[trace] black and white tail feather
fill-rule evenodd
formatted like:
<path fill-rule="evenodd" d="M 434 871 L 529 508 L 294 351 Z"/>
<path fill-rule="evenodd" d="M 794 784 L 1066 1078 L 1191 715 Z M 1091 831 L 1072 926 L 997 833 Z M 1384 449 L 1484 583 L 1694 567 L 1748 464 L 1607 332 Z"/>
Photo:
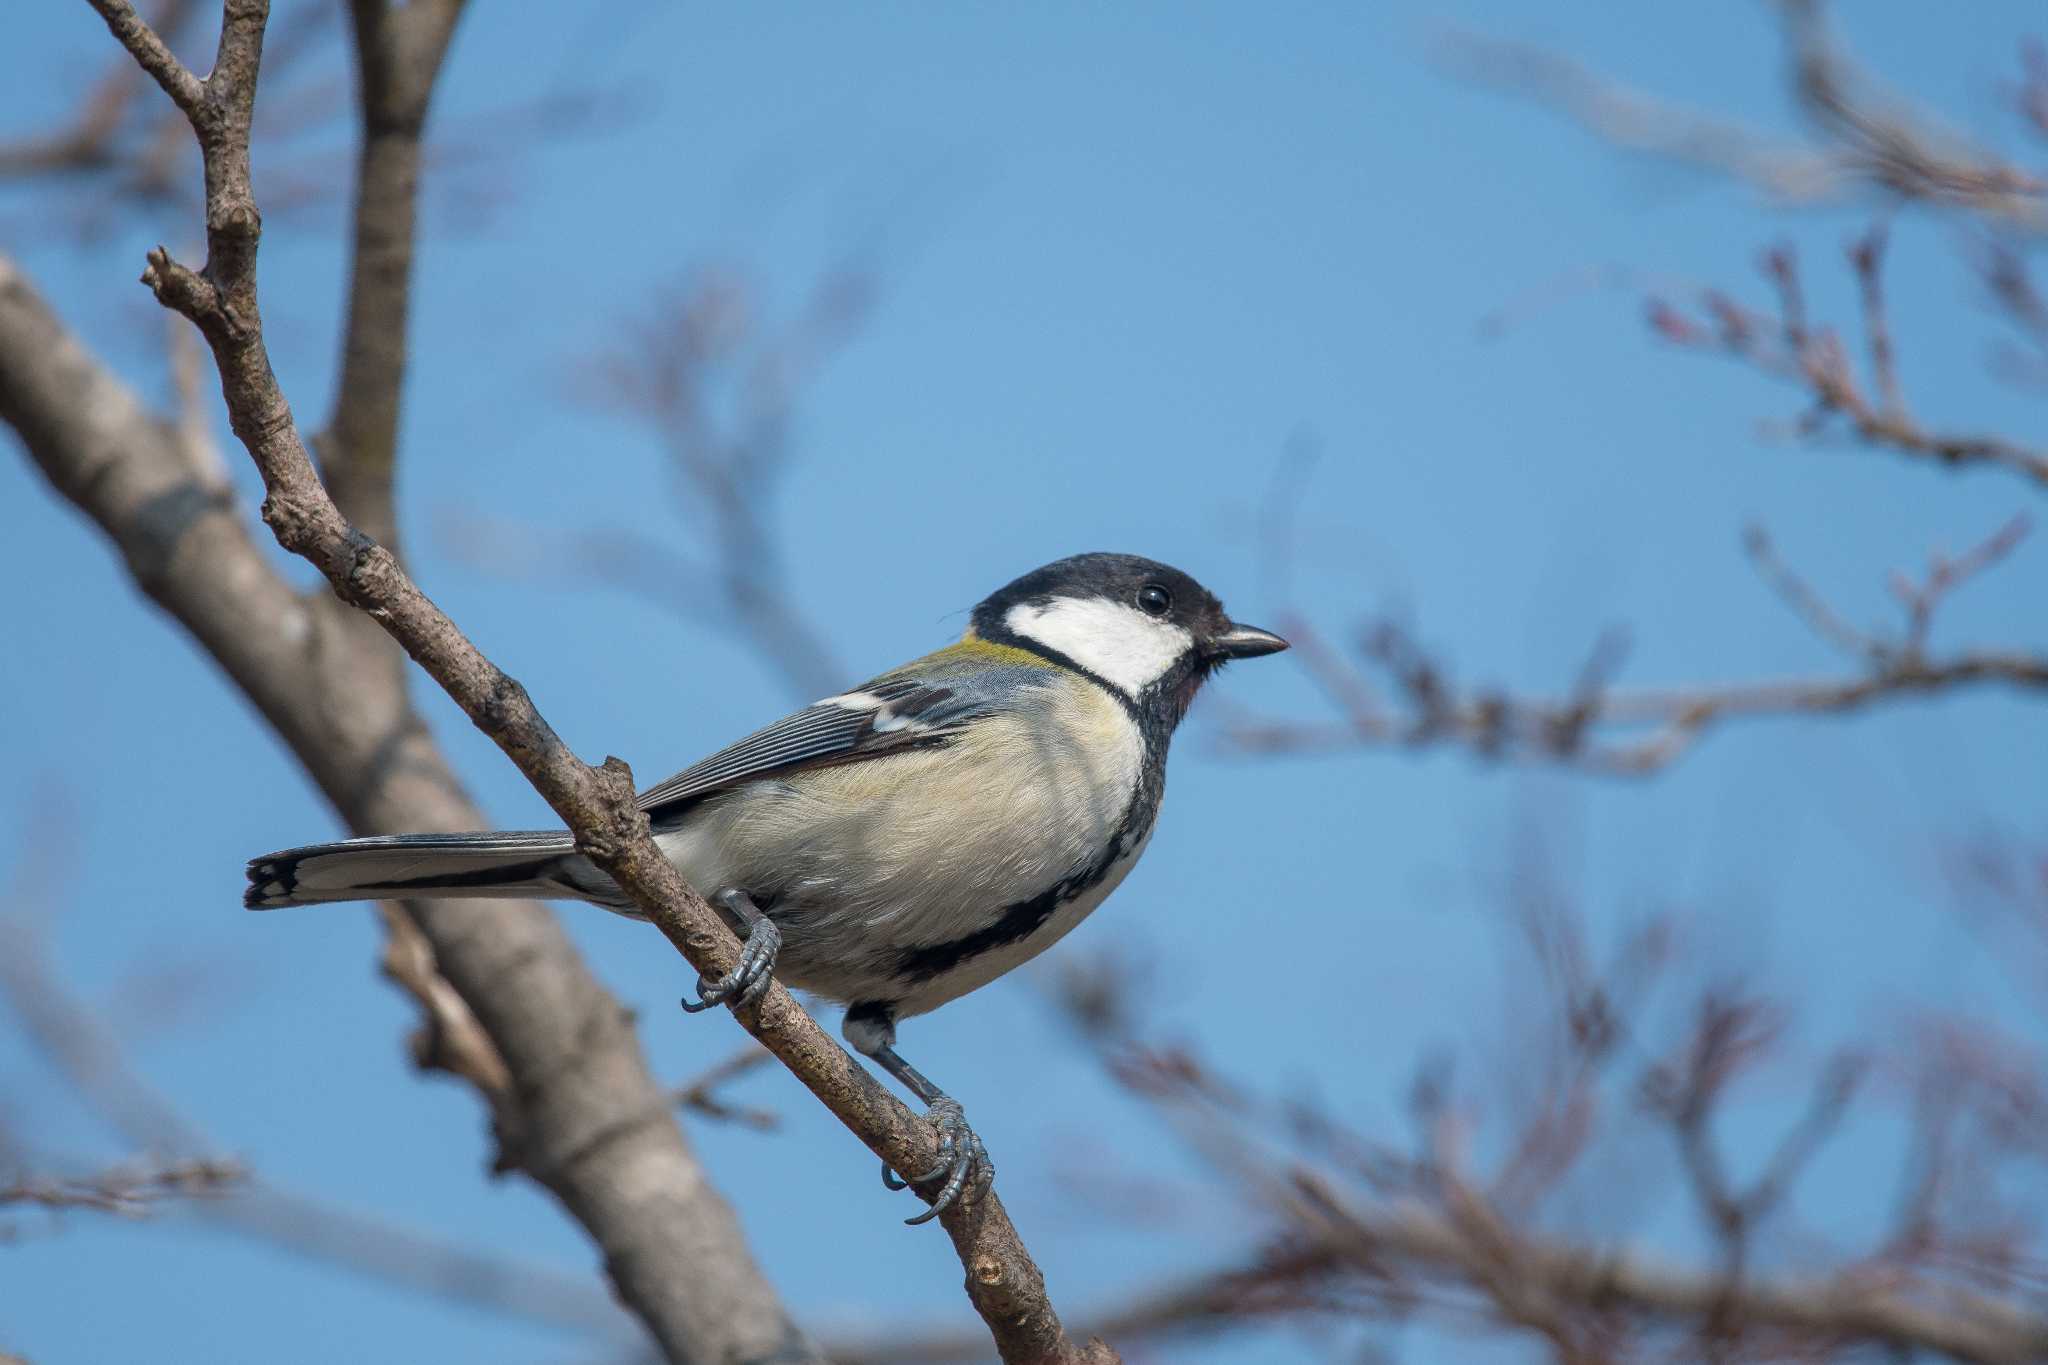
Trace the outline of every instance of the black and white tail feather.
<path fill-rule="evenodd" d="M 306 846 L 267 855 L 250 861 L 244 906 L 255 911 L 299 905 L 379 899 L 485 897 L 518 897 L 585 900 L 618 909 L 627 904 L 616 885 L 575 850 L 573 837 L 563 830 L 377 836 Z"/>

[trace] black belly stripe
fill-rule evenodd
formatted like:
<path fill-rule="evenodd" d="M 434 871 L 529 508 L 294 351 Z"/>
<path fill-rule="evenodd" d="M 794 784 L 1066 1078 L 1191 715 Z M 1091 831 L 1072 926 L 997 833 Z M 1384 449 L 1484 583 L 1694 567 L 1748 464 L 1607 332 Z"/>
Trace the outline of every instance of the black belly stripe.
<path fill-rule="evenodd" d="M 914 982 L 921 982 L 943 974 L 981 953 L 1027 939 L 1041 928 L 1070 893 L 1070 883 L 1063 881 L 1037 896 L 1008 906 L 992 925 L 948 942 L 906 950 L 898 956 L 897 971 Z M 1101 879 L 1105 867 L 1075 891 Z"/>
<path fill-rule="evenodd" d="M 993 922 L 978 930 L 949 941 L 903 950 L 896 959 L 897 973 L 913 985 L 929 981 L 986 952 L 1026 940 L 1038 932 L 1060 907 L 1098 885 L 1126 852 L 1140 840 L 1156 818 L 1163 791 L 1164 745 L 1154 750 L 1148 745 L 1148 758 L 1122 821 L 1096 862 L 1054 884 L 1044 892 L 1006 907 Z"/>

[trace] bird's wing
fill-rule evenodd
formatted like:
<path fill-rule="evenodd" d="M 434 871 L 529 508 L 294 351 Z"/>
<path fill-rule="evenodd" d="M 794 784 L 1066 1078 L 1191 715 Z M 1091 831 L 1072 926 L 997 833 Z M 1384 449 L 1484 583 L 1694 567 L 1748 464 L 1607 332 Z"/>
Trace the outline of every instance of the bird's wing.
<path fill-rule="evenodd" d="M 749 781 L 947 743 L 968 722 L 995 709 L 995 701 L 984 688 L 896 675 L 807 707 L 702 760 L 640 794 L 637 804 L 656 821 L 711 793 Z"/>

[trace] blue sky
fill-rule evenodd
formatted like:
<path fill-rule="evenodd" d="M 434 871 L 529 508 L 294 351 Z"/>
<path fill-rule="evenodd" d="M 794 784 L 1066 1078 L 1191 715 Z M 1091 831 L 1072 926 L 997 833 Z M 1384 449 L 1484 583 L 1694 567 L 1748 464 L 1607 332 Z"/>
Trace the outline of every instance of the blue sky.
<path fill-rule="evenodd" d="M 951 638 L 965 606 L 1025 568 L 1080 549 L 1129 549 L 1188 568 L 1253 622 L 1291 606 L 1337 633 L 1369 611 L 1402 609 L 1464 678 L 1555 691 L 1604 627 L 1631 630 L 1628 681 L 1651 684 L 1839 670 L 1745 566 L 1739 532 L 1752 519 L 1856 621 L 1889 620 L 1884 574 L 1975 541 L 2039 496 L 1993 473 L 1951 477 L 1881 455 L 1762 439 L 1797 397 L 1734 367 L 1653 344 L 1627 291 L 1573 293 L 1490 338 L 1478 324 L 1504 303 L 1595 266 L 1730 286 L 1761 303 L 1754 252 L 1780 236 L 1802 248 L 1817 311 L 1846 321 L 1854 294 L 1836 253 L 1869 212 L 1779 213 L 1731 186 L 1612 154 L 1549 113 L 1450 81 L 1429 57 L 1444 24 L 1542 40 L 1671 98 L 1789 127 L 1764 6 L 1635 12 L 1474 2 L 1457 6 L 661 6 L 475 10 L 458 38 L 435 120 L 452 145 L 492 149 L 429 182 L 401 484 L 415 574 L 587 756 L 621 753 L 649 781 L 773 717 L 791 697 L 741 646 L 616 593 L 493 576 L 435 543 L 449 513 L 684 536 L 646 433 L 569 400 L 573 366 L 694 263 L 734 262 L 792 309 L 818 274 L 856 251 L 880 274 L 874 317 L 801 397 L 786 515 L 793 583 L 855 680 Z M 1434 1047 L 1481 1048 L 1517 987 L 1496 908 L 1510 837 L 1529 823 L 1551 830 L 1603 933 L 1649 904 L 1683 908 L 1691 965 L 1745 977 L 1796 1002 L 1795 1064 L 1936 1005 L 2040 1024 L 1950 901 L 1936 865 L 1945 840 L 1989 828 L 2048 835 L 2044 708 L 1981 692 L 1832 722 L 1734 726 L 1652 783 L 1495 771 L 1450 753 L 1251 761 L 1218 752 L 1213 697 L 1177 745 L 1166 811 L 1146 862 L 1071 947 L 1123 940 L 1158 960 L 1157 1031 L 1391 1133 L 1416 1060 Z M 76 805 L 78 850 L 53 948 L 70 981 L 109 996 L 144 969 L 193 966 L 208 985 L 178 1010 L 135 1020 L 135 1058 L 227 1148 L 278 1182 L 572 1273 L 595 1269 L 583 1237 L 528 1185 L 482 1178 L 486 1133 L 467 1094 L 408 1072 L 405 1004 L 374 976 L 374 917 L 351 906 L 251 918 L 237 906 L 243 859 L 336 830 L 293 763 L 188 642 L 135 595 L 99 538 L 14 458 L 0 460 L 0 574 L 13 583 L 0 676 L 12 764 L 0 807 L 19 826 L 58 789 Z M 576 1360 L 578 1341 L 353 1279 L 175 1219 L 133 1226 L 79 1217 L 0 1251 L 0 1344 L 39 1359 Z M 1168 1228 L 1120 1226 L 1080 1192 L 1151 1162 L 1165 1133 L 1058 1033 L 1030 980 L 1013 978 L 904 1029 L 904 1053 L 960 1096 L 1000 1163 L 1006 1200 L 1070 1314 L 1156 1274 L 1228 1256 L 1245 1220 L 1221 1195 L 1193 1202 Z M 778 1135 L 690 1125 L 760 1257 L 800 1315 L 821 1328 L 966 1318 L 944 1238 L 903 1229 L 864 1152 L 778 1072 L 734 1089 L 785 1116 Z M 2038 430 L 2038 401 L 1984 375 L 1995 337 L 1953 227 L 1908 214 L 1894 227 L 1891 288 L 1906 389 L 1930 424 Z M 70 320 L 144 387 L 159 388 L 161 319 L 133 280 L 148 245 L 191 241 L 195 221 L 134 213 L 80 243 L 50 198 L 0 192 L 0 237 Z M 2018 151 L 1995 101 L 2031 12 L 1987 3 L 1936 23 L 1913 5 L 1858 6 L 1851 45 L 1961 127 Z M 303 423 L 326 411 L 342 250 L 330 214 L 273 214 L 262 276 L 275 359 Z M 683 964 L 647 929 L 569 907 L 571 931 L 641 1020 L 659 1072 L 684 1078 L 739 1044 L 729 1020 L 678 1016 Z M 14 19 L 0 134 L 42 128 L 109 50 L 86 6 L 36 5 Z M 2030 543 L 1944 615 L 1938 645 L 2041 643 L 2048 545 Z M 1801 1216 L 1850 1237 L 1898 1156 L 1896 1131 L 1872 1121 L 1836 1147 Z M 15 1039 L 0 1031 L 0 1090 L 51 1145 L 116 1156 Z M 437 731 L 500 824 L 545 823 L 542 803 L 446 703 L 428 703 Z M 1258 511 L 1289 442 L 1313 446 L 1289 591 L 1263 569 Z M 1600 1230 L 1685 1247 L 1667 1153 L 1649 1144 L 1640 1207 L 1607 1211 Z M 1286 717 L 1324 714 L 1286 660 L 1236 668 L 1218 686 L 1230 705 Z M 1297 928 L 1317 946 L 1296 973 L 1243 1008 L 1213 1003 L 1246 975 L 1247 925 L 1266 941 Z M 1752 1152 L 1802 1099 L 1789 1066 L 1732 1119 Z M 555 129 L 513 109 L 539 97 L 612 96 L 616 127 Z M 1313 1359 L 1316 1345 L 1280 1336 L 1206 1359 Z"/>

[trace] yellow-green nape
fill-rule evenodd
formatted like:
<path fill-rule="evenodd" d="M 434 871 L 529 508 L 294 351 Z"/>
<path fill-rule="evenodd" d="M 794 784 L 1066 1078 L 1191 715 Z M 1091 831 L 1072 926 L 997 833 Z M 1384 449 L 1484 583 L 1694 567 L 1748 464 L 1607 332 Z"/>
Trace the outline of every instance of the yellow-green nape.
<path fill-rule="evenodd" d="M 939 653 L 946 655 L 975 658 L 993 664 L 1050 668 L 1055 666 L 1042 656 L 1021 647 L 990 641 L 978 635 L 970 624 L 959 641 Z"/>

